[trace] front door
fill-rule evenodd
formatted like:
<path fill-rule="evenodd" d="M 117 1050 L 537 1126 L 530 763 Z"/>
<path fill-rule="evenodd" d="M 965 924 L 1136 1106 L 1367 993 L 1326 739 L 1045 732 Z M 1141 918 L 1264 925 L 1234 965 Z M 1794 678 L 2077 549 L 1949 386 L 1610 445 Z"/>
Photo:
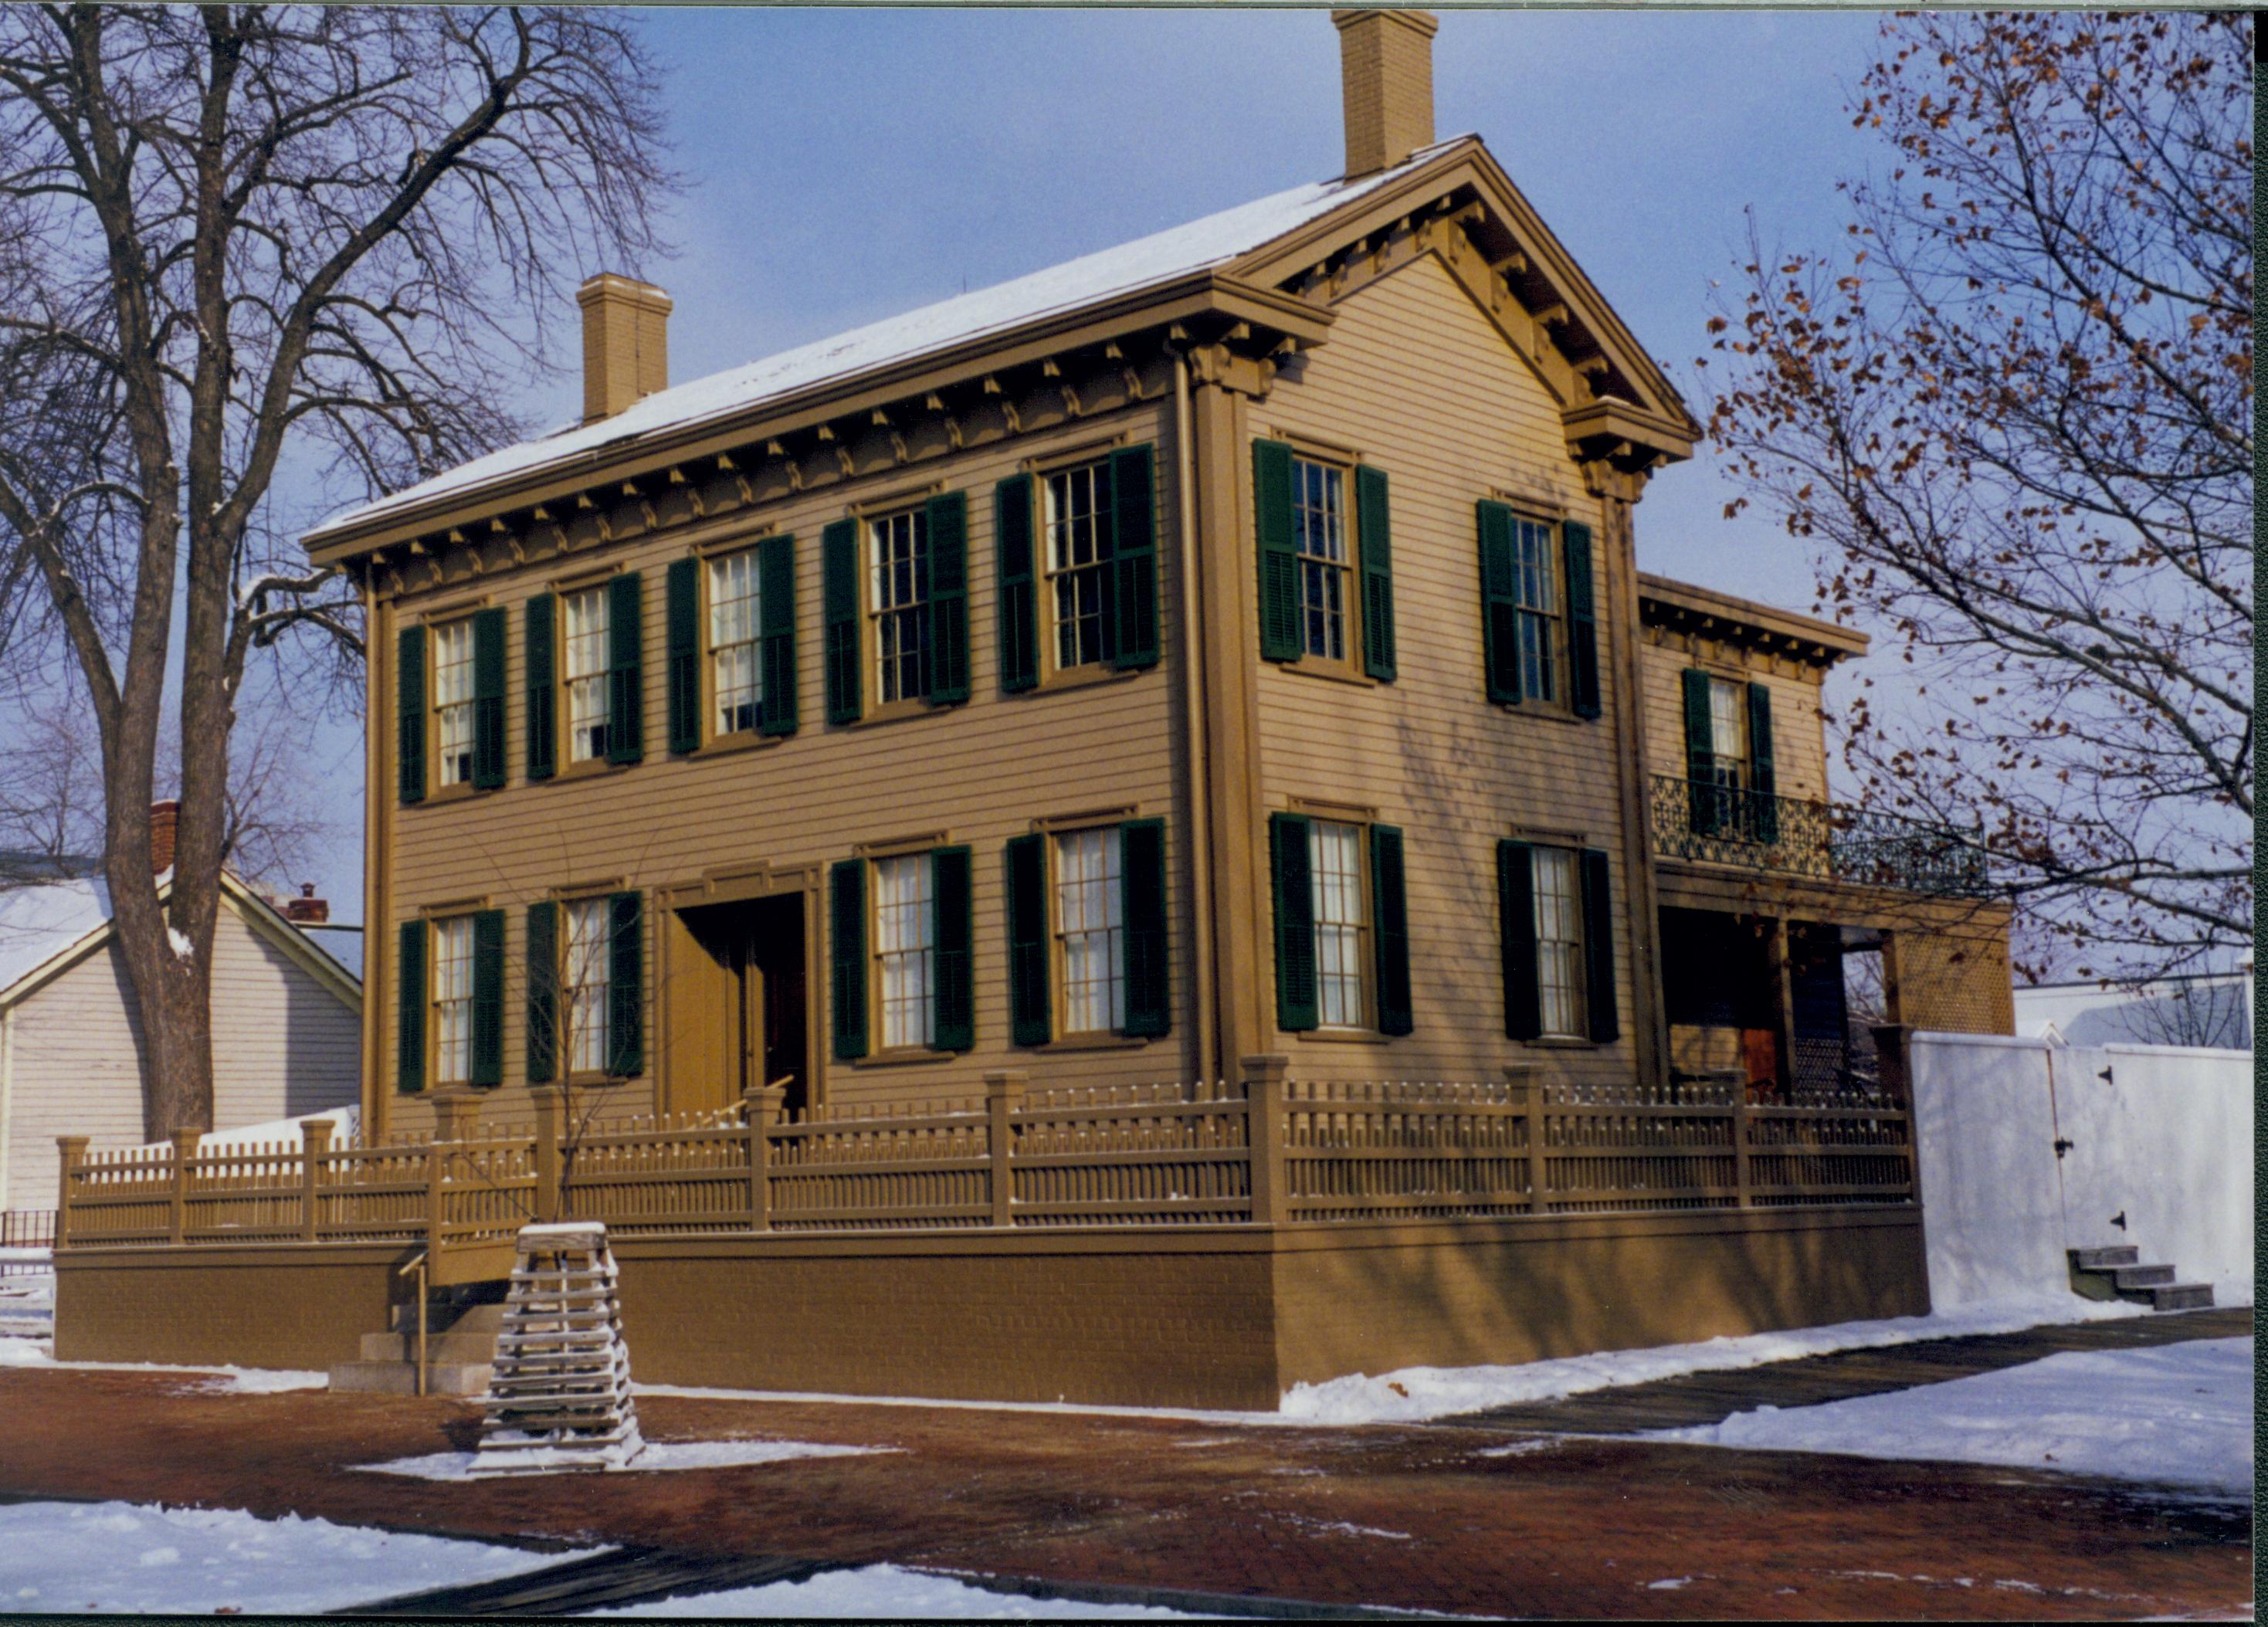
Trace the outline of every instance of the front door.
<path fill-rule="evenodd" d="M 799 893 L 674 911 L 666 997 L 670 1030 L 668 1104 L 672 1112 L 707 1111 L 730 1108 L 747 1090 L 777 1083 L 785 1089 L 785 1108 L 800 1108 L 809 1099 L 806 1042 L 803 902 Z"/>

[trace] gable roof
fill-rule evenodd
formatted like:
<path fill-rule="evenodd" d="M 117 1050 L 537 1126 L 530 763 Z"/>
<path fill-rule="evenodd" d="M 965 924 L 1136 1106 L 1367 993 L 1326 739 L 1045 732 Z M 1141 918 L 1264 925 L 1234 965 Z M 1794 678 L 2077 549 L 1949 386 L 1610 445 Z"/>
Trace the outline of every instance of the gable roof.
<path fill-rule="evenodd" d="M 306 538 L 312 547 L 337 532 L 489 482 L 622 448 L 654 435 L 759 408 L 809 387 L 913 359 L 1228 263 L 1349 203 L 1392 185 L 1451 147 L 1478 138 L 1465 135 L 1421 149 L 1403 164 L 1357 180 L 1337 180 L 1304 185 L 990 287 L 959 296 L 646 396 L 619 414 L 502 449 L 399 491 L 333 515 Z"/>

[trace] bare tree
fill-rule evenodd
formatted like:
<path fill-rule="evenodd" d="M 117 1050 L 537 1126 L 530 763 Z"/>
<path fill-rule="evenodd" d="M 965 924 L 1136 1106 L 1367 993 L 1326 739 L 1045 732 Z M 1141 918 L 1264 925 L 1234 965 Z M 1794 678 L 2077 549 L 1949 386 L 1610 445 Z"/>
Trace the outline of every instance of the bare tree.
<path fill-rule="evenodd" d="M 281 471 L 300 469 L 330 500 L 388 488 L 461 460 L 519 431 L 497 401 L 497 379 L 541 364 L 541 313 L 600 258 L 632 267 L 656 249 L 652 212 L 674 183 L 660 164 L 656 79 L 635 35 L 615 13 L 577 9 L 17 6 L 0 8 L 0 577 L 44 590 L 0 606 L 0 636 L 45 633 L 67 647 L 96 718 L 106 797 L 104 850 L 122 953 L 148 1034 L 144 1115 L 151 1134 L 210 1123 L 210 953 L 228 820 L 229 740 L 249 659 L 313 637 L 358 649 L 359 620 L 351 597 L 291 555 L 272 498 Z M 163 908 L 151 885 L 147 826 L 169 674 L 178 681 L 181 771 L 175 887 Z"/>
<path fill-rule="evenodd" d="M 2252 83 L 2250 19 L 2193 13 L 1934 13 L 1886 18 L 1883 56 L 1860 83 L 1854 121 L 1889 144 L 1889 175 L 1845 183 L 1852 214 L 1839 249 L 1768 254 L 1752 224 L 1748 263 L 1708 327 L 1729 366 L 1711 423 L 1749 495 L 1822 548 L 1821 598 L 1840 617 L 1885 625 L 1901 640 L 1911 681 L 1862 692 L 1845 718 L 1847 756 L 1868 799 L 1982 828 L 2032 922 L 2047 930 L 2055 953 L 2149 974 L 2229 956 L 2251 944 L 2253 777 Z"/>

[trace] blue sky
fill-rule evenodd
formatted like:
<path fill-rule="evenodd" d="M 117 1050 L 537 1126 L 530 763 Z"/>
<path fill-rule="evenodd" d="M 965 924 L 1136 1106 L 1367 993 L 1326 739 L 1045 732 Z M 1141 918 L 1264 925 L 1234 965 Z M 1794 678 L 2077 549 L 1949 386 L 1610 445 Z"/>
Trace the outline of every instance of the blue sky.
<path fill-rule="evenodd" d="M 668 81 L 674 163 L 689 185 L 672 216 L 676 259 L 639 269 L 672 292 L 671 376 L 679 382 L 1338 172 L 1343 163 L 1336 36 L 1322 10 L 753 9 L 687 7 L 648 11 L 644 29 Z M 1843 107 L 1874 50 L 1878 18 L 1869 12 L 1443 11 L 1435 46 L 1437 131 L 1476 131 L 1702 416 L 1708 401 L 1690 363 L 1704 350 L 1710 283 L 1733 266 L 1750 207 L 1771 241 L 1822 247 L 1842 231 L 1836 183 L 1874 157 Z M 1706 452 L 1657 476 L 1637 514 L 1640 566 L 1803 610 L 1813 600 L 1808 551 L 1764 519 L 1721 518 L 1734 491 Z M 348 920 L 360 916 L 360 749 L 342 729 L 326 733 L 337 828 L 316 879 Z M 549 424 L 579 407 L 579 382 L 567 377 L 519 385 L 514 405 Z M 573 342 L 572 313 L 560 313 L 554 340 Z"/>

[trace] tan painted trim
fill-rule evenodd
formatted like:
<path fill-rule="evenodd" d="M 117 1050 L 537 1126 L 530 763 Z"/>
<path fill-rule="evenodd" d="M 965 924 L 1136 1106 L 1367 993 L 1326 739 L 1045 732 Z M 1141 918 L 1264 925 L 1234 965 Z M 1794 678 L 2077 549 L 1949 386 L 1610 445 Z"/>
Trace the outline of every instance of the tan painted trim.
<path fill-rule="evenodd" d="M 463 619 L 492 604 L 496 594 L 492 590 L 475 593 L 454 596 L 440 603 L 420 607 L 415 614 L 419 623 L 429 628 Z"/>
<path fill-rule="evenodd" d="M 1301 431 L 1270 425 L 1267 437 L 1288 444 L 1296 453 L 1312 460 L 1338 463 L 1351 468 L 1366 461 L 1362 450 L 1351 445 L 1336 443 Z"/>
<path fill-rule="evenodd" d="M 865 497 L 845 504 L 844 512 L 847 516 L 865 522 L 917 505 L 933 497 L 945 493 L 949 488 L 946 479 L 940 477 L 917 483 L 903 484 Z M 862 550 L 868 539 L 861 536 Z"/>
<path fill-rule="evenodd" d="M 949 828 L 940 828 L 936 830 L 854 843 L 851 850 L 853 856 L 870 859 L 902 857 L 953 844 Z"/>
<path fill-rule="evenodd" d="M 555 594 L 576 592 L 594 586 L 627 570 L 627 560 L 617 557 L 608 560 L 595 561 L 551 575 L 544 585 Z"/>
<path fill-rule="evenodd" d="M 420 918 L 430 921 L 446 917 L 451 918 L 490 909 L 493 907 L 490 894 L 482 893 L 420 904 L 417 913 Z"/>
<path fill-rule="evenodd" d="M 584 880 L 556 885 L 541 896 L 551 902 L 585 901 L 628 889 L 628 877 L 621 875 Z"/>
<path fill-rule="evenodd" d="M 688 537 L 684 540 L 688 556 L 705 562 L 747 551 L 780 533 L 777 517 L 754 521 L 744 529 L 718 526 L 716 534 L 702 537 Z M 706 600 L 706 585 L 704 581 L 703 597 Z"/>
<path fill-rule="evenodd" d="M 1017 466 L 1020 471 L 1040 477 L 1097 460 L 1103 453 L 1132 444 L 1132 429 L 1126 429 L 1111 435 L 1084 439 L 1066 446 L 1035 453 L 1020 460 Z"/>
<path fill-rule="evenodd" d="M 1036 816 L 1030 821 L 1030 828 L 1034 833 L 1054 834 L 1076 829 L 1118 823 L 1138 817 L 1139 804 L 1129 803 L 1073 813 Z"/>
<path fill-rule="evenodd" d="M 1639 620 L 1644 625 L 1666 627 L 1695 620 L 1722 623 L 1710 634 L 1731 642 L 1753 642 L 1759 634 L 1787 644 L 1814 647 L 1830 659 L 1864 656 L 1871 646 L 1870 636 L 1853 629 L 1708 588 L 1641 571 L 1637 577 Z"/>
<path fill-rule="evenodd" d="M 1379 822 L 1381 815 L 1377 806 L 1292 794 L 1284 798 L 1285 811 L 1303 814 L 1334 822 L 1366 824 Z"/>

